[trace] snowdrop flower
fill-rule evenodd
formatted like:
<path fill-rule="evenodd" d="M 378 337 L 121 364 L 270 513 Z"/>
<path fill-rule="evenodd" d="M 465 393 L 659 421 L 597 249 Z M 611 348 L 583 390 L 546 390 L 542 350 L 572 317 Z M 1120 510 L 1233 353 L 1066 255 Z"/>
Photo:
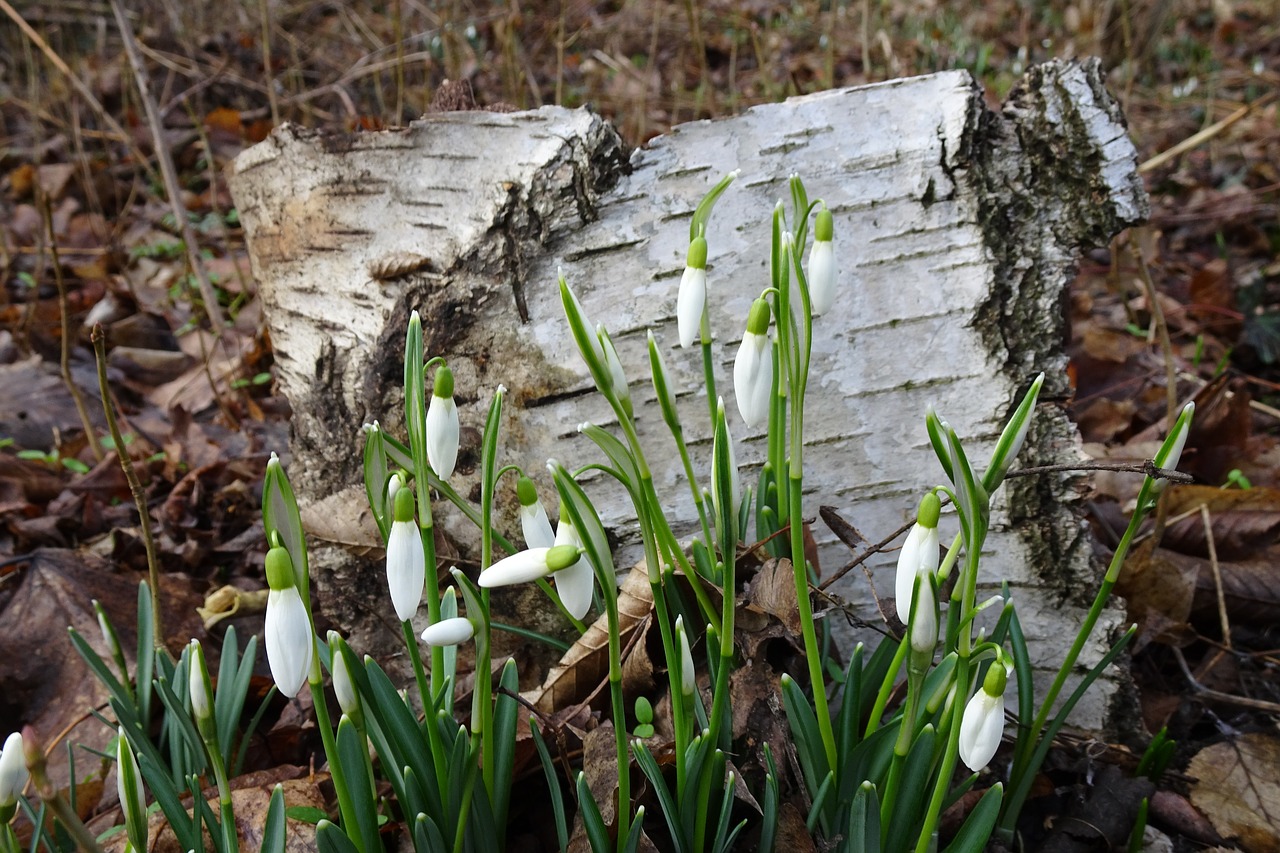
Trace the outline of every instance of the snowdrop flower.
<path fill-rule="evenodd" d="M 456 464 L 459 442 L 459 420 L 456 405 L 453 398 L 453 374 L 446 364 L 437 369 L 434 380 L 433 392 L 426 415 L 426 437 L 428 462 L 432 470 L 441 481 L 446 481 L 452 476 Z"/>
<path fill-rule="evenodd" d="M 563 605 L 573 618 L 581 620 L 589 610 L 592 602 L 594 572 L 590 563 L 581 552 L 582 542 L 573 524 L 562 509 L 554 541 L 555 546 L 571 546 L 579 552 L 579 558 L 564 568 L 557 569 L 554 575 L 556 589 Z"/>
<path fill-rule="evenodd" d="M 818 212 L 814 229 L 815 241 L 811 249 L 808 268 L 808 282 L 812 314 L 816 316 L 825 313 L 832 307 L 835 297 L 835 282 L 836 272 L 833 243 L 833 215 L 824 205 Z"/>
<path fill-rule="evenodd" d="M 682 616 L 677 616 L 675 627 L 676 633 L 679 640 L 681 655 L 681 691 L 684 696 L 691 696 L 696 688 L 696 673 L 690 647 L 684 625 Z"/>
<path fill-rule="evenodd" d="M 707 244 L 705 238 L 698 236 L 691 241 L 688 252 L 686 266 L 681 280 L 677 302 L 677 320 L 679 337 L 682 347 L 687 348 L 699 337 L 706 300 L 706 272 Z"/>
<path fill-rule="evenodd" d="M 9 735 L 0 751 L 0 823 L 7 823 L 16 812 L 17 799 L 26 785 L 29 775 L 24 753 L 22 736 L 18 731 Z"/>
<path fill-rule="evenodd" d="M 295 697 L 308 677 L 312 661 L 313 641 L 310 619 L 297 587 L 289 554 L 285 548 L 278 546 L 269 549 L 266 559 L 266 573 L 270 590 L 267 603 L 264 634 L 269 666 L 273 679 L 281 693 L 290 698 Z"/>
<path fill-rule="evenodd" d="M 483 588 L 493 588 L 523 583 L 536 580 L 558 570 L 568 568 L 580 560 L 580 550 L 574 545 L 559 544 L 552 547 L 533 548 L 508 556 L 481 572 L 478 583 Z"/>
<path fill-rule="evenodd" d="M 744 422 L 750 427 L 755 427 L 767 420 L 771 399 L 773 375 L 771 349 L 768 333 L 770 310 L 768 302 L 762 298 L 757 298 L 751 306 L 745 332 L 734 365 L 734 388 L 737 405 Z"/>
<path fill-rule="evenodd" d="M 960 728 L 958 747 L 960 756 L 965 765 L 975 772 L 980 771 L 991 761 L 1000 743 L 1004 725 L 1004 692 L 1007 681 L 1007 674 L 1002 663 L 997 660 L 988 670 L 982 686 L 966 705 Z"/>
<path fill-rule="evenodd" d="M 905 622 L 910 617 L 913 592 L 917 575 L 937 573 L 939 565 L 939 537 L 937 526 L 941 508 L 940 499 L 932 492 L 928 492 L 921 500 L 917 514 L 917 522 L 911 529 L 899 553 L 895 587 L 896 605 L 899 618 Z"/>
<path fill-rule="evenodd" d="M 138 853 L 145 853 L 147 846 L 148 820 L 145 807 L 145 795 L 142 779 L 136 758 L 129 744 L 123 727 L 118 727 L 118 734 L 116 755 L 117 765 L 117 787 L 118 797 L 124 814 L 126 829 L 130 846 Z"/>
<path fill-rule="evenodd" d="M 555 543 L 555 535 L 544 507 L 538 497 L 535 484 L 528 476 L 521 475 L 517 482 L 517 493 L 520 504 L 519 514 L 523 536 L 527 547 L 552 547 Z"/>
<path fill-rule="evenodd" d="M 457 645 L 471 638 L 474 634 L 474 627 L 471 621 L 464 617 L 455 617 L 442 620 L 427 627 L 421 634 L 421 639 L 430 646 L 448 646 Z"/>
<path fill-rule="evenodd" d="M 402 488 L 397 491 L 394 504 L 394 520 L 388 537 L 387 550 L 387 577 L 392 601 L 398 618 L 403 622 L 411 620 L 418 610 L 425 582 L 425 553 L 419 529 L 414 520 L 415 502 L 413 490 Z"/>

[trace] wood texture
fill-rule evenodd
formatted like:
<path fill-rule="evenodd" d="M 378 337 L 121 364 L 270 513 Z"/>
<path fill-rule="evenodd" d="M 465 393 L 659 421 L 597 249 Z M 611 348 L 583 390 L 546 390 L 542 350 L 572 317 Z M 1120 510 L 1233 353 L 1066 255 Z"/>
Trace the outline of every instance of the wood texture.
<path fill-rule="evenodd" d="M 361 514 L 359 426 L 374 419 L 402 435 L 401 361 L 408 310 L 424 313 L 428 353 L 445 355 L 453 368 L 464 426 L 480 428 L 493 390 L 500 382 L 510 390 L 504 461 L 520 463 L 551 494 L 542 464 L 551 456 L 575 467 L 599 459 L 575 425 L 611 421 L 567 335 L 554 282 L 561 268 L 591 317 L 609 327 L 624 362 L 657 486 L 682 531 L 693 532 L 694 509 L 647 382 L 646 332 L 654 330 L 679 390 L 686 432 L 705 471 L 711 442 L 699 355 L 676 344 L 674 308 L 692 210 L 725 172 L 742 169 L 710 223 L 709 305 L 721 394 L 732 397 L 731 366 L 750 302 L 767 283 L 769 217 L 793 171 L 835 212 L 840 295 L 835 308 L 817 322 L 807 421 L 806 516 L 829 503 L 874 541 L 909 518 L 921 493 L 943 477 L 928 448 L 923 417 L 931 403 L 967 438 L 972 459 L 984 460 L 1003 421 L 1036 372 L 1047 371 L 1046 400 L 1066 394 L 1062 300 L 1080 245 L 1099 245 L 1148 212 L 1133 147 L 1095 64 L 1054 63 L 1032 69 L 997 115 L 966 72 L 952 72 L 809 96 L 750 110 L 737 118 L 683 125 L 628 156 L 611 129 L 588 111 L 553 108 L 506 114 L 471 112 L 431 116 L 399 131 L 330 138 L 286 126 L 236 160 L 230 183 L 246 229 L 277 359 L 279 382 L 294 407 L 291 473 L 318 536 L 330 543 L 317 584 L 322 609 L 350 630 L 385 623 L 385 582 L 375 559 L 339 555 L 377 544 L 375 528 Z M 1077 478 L 1059 475 L 1009 482 L 994 518 L 981 588 L 992 595 L 1008 577 L 1040 666 L 1054 666 L 1100 576 L 1075 502 Z M 1060 410 L 1042 404 L 1022 463 L 1057 463 L 1080 458 L 1074 429 Z M 619 566 L 637 554 L 632 516 L 621 490 L 599 481 L 587 487 L 620 543 Z M 731 420 L 746 483 L 763 457 L 762 434 L 744 430 L 735 413 Z M 868 621 L 878 619 L 862 576 L 852 572 L 837 591 Z M 1101 726 L 1115 685 L 1087 699 L 1073 719 L 1084 727 Z M 819 522 L 813 527 L 827 571 L 846 563 L 849 553 Z M 462 520 L 443 511 L 443 533 L 465 551 L 473 539 Z M 892 588 L 893 553 L 870 560 L 881 593 Z M 1113 607 L 1100 622 L 1102 641 L 1124 615 Z M 466 494 L 477 474 L 464 466 L 459 491 Z M 1081 660 L 1097 660 L 1103 645 L 1095 641 Z M 503 510 L 514 513 L 514 485 Z"/>

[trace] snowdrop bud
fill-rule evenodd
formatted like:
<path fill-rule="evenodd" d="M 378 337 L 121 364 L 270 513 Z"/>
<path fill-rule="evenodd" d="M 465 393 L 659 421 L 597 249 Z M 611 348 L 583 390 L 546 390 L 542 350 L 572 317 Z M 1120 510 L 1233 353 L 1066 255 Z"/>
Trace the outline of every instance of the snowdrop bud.
<path fill-rule="evenodd" d="M 689 247 L 686 266 L 682 277 L 677 300 L 677 319 L 679 336 L 682 347 L 687 348 L 699 337 L 706 300 L 706 270 L 707 246 L 705 238 L 699 236 L 692 240 Z"/>
<path fill-rule="evenodd" d="M 405 484 L 405 479 L 403 474 L 398 471 L 391 474 L 388 479 L 387 488 L 387 504 L 393 507 L 396 495 Z"/>
<path fill-rule="evenodd" d="M 937 526 L 941 508 L 940 499 L 932 492 L 928 492 L 921 500 L 917 514 L 917 522 L 911 529 L 899 553 L 895 587 L 896 604 L 900 620 L 906 621 L 911 611 L 912 595 L 917 575 L 937 572 L 939 564 L 939 537 Z"/>
<path fill-rule="evenodd" d="M 190 644 L 189 667 L 189 690 L 193 714 L 203 735 L 205 725 L 213 720 L 210 698 L 210 680 L 203 652 L 199 641 L 193 639 Z"/>
<path fill-rule="evenodd" d="M 991 761 L 1000 743 L 1004 725 L 1004 692 L 1007 680 L 1007 674 L 1003 666 L 998 662 L 989 667 L 984 683 L 966 705 L 960 729 L 958 746 L 961 759 L 973 772 L 980 771 Z"/>
<path fill-rule="evenodd" d="M 772 354 L 768 333 L 770 310 L 768 302 L 762 298 L 757 298 L 750 309 L 747 325 L 734 365 L 734 388 L 738 409 L 747 427 L 755 427 L 767 420 L 772 390 Z"/>
<path fill-rule="evenodd" d="M 426 438 L 428 462 L 432 470 L 441 481 L 447 481 L 453 474 L 457 458 L 459 442 L 459 420 L 456 405 L 453 398 L 453 374 L 446 364 L 436 370 L 434 388 L 426 416 Z"/>
<path fill-rule="evenodd" d="M 590 609 L 593 593 L 594 572 L 591 564 L 580 552 L 582 545 L 581 539 L 572 523 L 562 508 L 554 542 L 555 546 L 570 546 L 579 552 L 578 558 L 566 567 L 555 571 L 554 576 L 557 592 L 565 608 L 574 619 L 582 619 Z"/>
<path fill-rule="evenodd" d="M 270 590 L 267 603 L 264 631 L 269 667 L 277 687 L 283 695 L 292 698 L 296 695 L 307 678 L 310 669 L 313 648 L 311 624 L 304 604 L 295 583 L 288 551 L 282 547 L 273 547 L 267 552 L 266 571 Z"/>
<path fill-rule="evenodd" d="M 421 634 L 421 639 L 430 646 L 454 646 L 469 640 L 474 634 L 474 627 L 471 621 L 464 617 L 456 617 L 442 620 L 427 627 Z"/>
<path fill-rule="evenodd" d="M 910 614 L 910 642 L 913 656 L 926 665 L 931 662 L 938 638 L 938 611 L 934 586 L 935 582 L 931 573 L 920 573 L 916 584 L 917 596 Z"/>
<path fill-rule="evenodd" d="M 517 482 L 517 493 L 520 504 L 519 516 L 526 546 L 530 548 L 543 547 L 550 547 L 555 544 L 555 535 L 544 507 L 538 497 L 536 487 L 531 479 L 522 475 Z"/>
<path fill-rule="evenodd" d="M 358 721 L 362 713 L 362 707 L 346 661 L 346 656 L 341 649 L 344 642 L 336 631 L 329 631 L 328 636 L 331 658 L 331 671 L 334 693 L 344 714 Z"/>
<path fill-rule="evenodd" d="M 1184 407 L 1175 423 L 1173 428 L 1153 460 L 1156 467 L 1168 470 L 1173 470 L 1177 468 L 1188 437 L 1195 406 L 1194 402 L 1189 402 Z M 1155 491 L 1157 495 L 1167 487 L 1169 481 L 1165 478 L 1157 478 L 1154 483 Z"/>
<path fill-rule="evenodd" d="M 0 823 L 6 823 L 15 815 L 17 799 L 25 787 L 29 778 L 29 773 L 24 752 L 22 735 L 17 731 L 8 736 L 0 753 Z"/>
<path fill-rule="evenodd" d="M 414 521 L 415 501 L 412 490 L 402 488 L 396 493 L 394 518 L 387 544 L 387 575 L 390 593 L 397 616 L 402 622 L 409 621 L 416 613 L 419 606 L 425 582 L 425 553 L 419 528 Z"/>
<path fill-rule="evenodd" d="M 836 272 L 833 243 L 833 216 L 827 208 L 823 207 L 817 214 L 815 226 L 815 240 L 810 253 L 808 273 L 808 283 L 813 316 L 825 313 L 832 307 L 835 297 L 835 282 Z"/>
<path fill-rule="evenodd" d="M 696 673 L 690 647 L 683 623 L 683 616 L 678 616 L 675 623 L 676 633 L 680 643 L 681 659 L 681 691 L 684 696 L 691 696 L 696 688 Z"/>
<path fill-rule="evenodd" d="M 124 814 L 127 835 L 130 844 L 137 853 L 145 853 L 147 846 L 148 822 L 145 806 L 145 794 L 141 776 L 137 761 L 125 735 L 124 727 L 118 727 L 116 758 L 117 762 L 117 793 Z"/>
<path fill-rule="evenodd" d="M 629 387 L 619 356 L 608 332 L 602 325 L 597 325 L 597 336 L 605 357 L 605 363 L 609 374 L 611 389 L 628 415 L 632 415 L 633 411 Z"/>

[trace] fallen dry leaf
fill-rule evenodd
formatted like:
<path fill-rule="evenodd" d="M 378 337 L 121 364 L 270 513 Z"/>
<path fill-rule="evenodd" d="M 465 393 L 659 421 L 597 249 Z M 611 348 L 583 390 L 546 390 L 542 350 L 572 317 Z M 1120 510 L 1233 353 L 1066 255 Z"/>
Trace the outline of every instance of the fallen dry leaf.
<path fill-rule="evenodd" d="M 1209 818 L 1215 829 L 1225 837 L 1236 840 L 1247 853 L 1274 853 L 1280 850 L 1280 741 L 1274 735 L 1254 732 L 1242 735 L 1235 740 L 1215 744 L 1201 751 L 1191 760 L 1187 773 L 1198 780 L 1191 793 L 1192 802 Z"/>

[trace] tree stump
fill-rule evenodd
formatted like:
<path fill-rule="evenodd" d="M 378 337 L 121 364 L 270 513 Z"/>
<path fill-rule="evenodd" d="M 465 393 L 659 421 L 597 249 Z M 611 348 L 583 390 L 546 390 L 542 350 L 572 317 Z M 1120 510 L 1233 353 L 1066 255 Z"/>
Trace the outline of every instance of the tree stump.
<path fill-rule="evenodd" d="M 910 518 L 922 491 L 943 480 L 923 428 L 929 403 L 956 427 L 980 468 L 1012 407 L 1038 371 L 1049 374 L 1042 401 L 1066 396 L 1063 299 L 1080 246 L 1099 245 L 1147 215 L 1147 203 L 1122 117 L 1094 61 L 1034 67 L 995 114 L 968 72 L 958 71 L 800 97 L 722 120 L 687 123 L 629 154 L 608 124 L 589 111 L 547 107 L 530 112 L 433 114 L 400 130 L 335 137 L 284 125 L 233 163 L 230 185 L 246 231 L 275 354 L 280 388 L 293 405 L 291 474 L 315 548 L 317 606 L 368 650 L 399 639 L 361 483 L 361 424 L 374 420 L 403 437 L 402 357 L 408 312 L 422 312 L 428 354 L 445 356 L 454 370 L 463 427 L 474 451 L 492 393 L 500 382 L 510 389 L 501 461 L 519 463 L 552 495 L 543 465 L 549 456 L 576 467 L 600 457 L 575 426 L 613 420 L 572 345 L 559 303 L 556 273 L 561 268 L 590 316 L 608 326 L 623 360 L 658 489 L 679 529 L 692 533 L 697 518 L 649 384 L 645 341 L 653 329 L 679 392 L 686 433 L 704 471 L 709 469 L 710 431 L 698 353 L 677 348 L 674 309 L 694 206 L 724 173 L 742 169 L 710 220 L 708 301 L 721 393 L 732 395 L 731 366 L 750 303 L 768 283 L 769 217 L 793 172 L 835 212 L 839 294 L 835 308 L 816 322 L 807 421 L 805 516 L 829 504 L 875 542 Z M 1058 474 L 1008 480 L 995 513 L 981 584 L 990 595 L 1008 578 L 1038 667 L 1054 671 L 1101 577 L 1077 503 L 1079 476 Z M 1060 408 L 1042 402 L 1020 464 L 1074 463 L 1082 458 L 1074 428 Z M 633 516 L 621 490 L 600 481 L 587 487 L 624 554 L 638 554 Z M 761 433 L 748 431 L 731 416 L 744 482 L 751 482 L 764 455 Z M 864 576 L 854 571 L 834 588 L 866 620 L 879 620 Z M 1080 704 L 1072 721 L 1100 728 L 1120 675 Z M 824 573 L 841 568 L 852 555 L 821 523 L 813 525 Z M 454 548 L 468 554 L 476 538 L 459 517 L 444 512 L 436 520 Z M 1087 667 L 1100 657 L 1124 613 L 1112 607 L 1080 662 Z M 867 561 L 880 595 L 891 595 L 895 552 Z M 464 458 L 457 486 L 466 495 L 479 474 Z M 499 501 L 508 530 L 516 507 L 514 484 Z M 846 637 L 848 621 L 830 616 Z"/>

